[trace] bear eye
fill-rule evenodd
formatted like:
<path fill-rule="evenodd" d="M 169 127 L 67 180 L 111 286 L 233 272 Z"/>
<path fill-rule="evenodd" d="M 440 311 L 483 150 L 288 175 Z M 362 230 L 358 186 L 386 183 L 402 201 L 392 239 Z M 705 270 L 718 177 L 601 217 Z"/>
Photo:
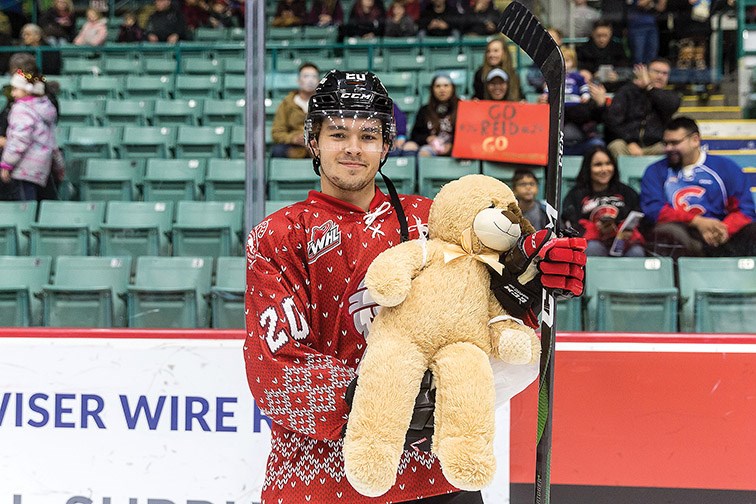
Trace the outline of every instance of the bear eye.
<path fill-rule="evenodd" d="M 492 209 L 495 208 L 496 208 L 496 206 L 493 202 L 488 208 Z"/>

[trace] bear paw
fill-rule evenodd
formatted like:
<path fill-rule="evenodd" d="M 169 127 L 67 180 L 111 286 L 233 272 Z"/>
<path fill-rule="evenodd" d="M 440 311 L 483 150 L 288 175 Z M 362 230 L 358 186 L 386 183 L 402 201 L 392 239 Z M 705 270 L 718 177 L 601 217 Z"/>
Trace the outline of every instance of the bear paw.
<path fill-rule="evenodd" d="M 399 305 L 405 300 L 409 293 L 411 288 L 411 278 L 394 278 L 387 279 L 383 282 L 378 282 L 374 280 L 368 283 L 366 278 L 366 285 L 371 296 L 376 303 L 382 306 L 391 307 Z"/>
<path fill-rule="evenodd" d="M 512 364 L 531 364 L 540 360 L 540 342 L 534 331 L 530 327 L 524 326 L 520 326 L 516 328 L 506 328 L 501 331 L 498 348 L 498 354 L 503 361 Z"/>
<path fill-rule="evenodd" d="M 472 491 L 479 490 L 487 486 L 492 482 L 496 468 L 496 462 L 493 452 L 492 443 L 481 437 L 456 437 L 439 441 L 439 446 L 434 449 L 439 458 L 444 476 L 450 483 L 461 490 Z"/>
<path fill-rule="evenodd" d="M 345 442 L 343 451 L 345 472 L 347 479 L 353 488 L 361 494 L 370 497 L 377 497 L 387 492 L 396 483 L 396 475 L 402 451 L 402 446 L 398 450 L 390 448 L 387 444 L 362 440 L 364 442 Z"/>

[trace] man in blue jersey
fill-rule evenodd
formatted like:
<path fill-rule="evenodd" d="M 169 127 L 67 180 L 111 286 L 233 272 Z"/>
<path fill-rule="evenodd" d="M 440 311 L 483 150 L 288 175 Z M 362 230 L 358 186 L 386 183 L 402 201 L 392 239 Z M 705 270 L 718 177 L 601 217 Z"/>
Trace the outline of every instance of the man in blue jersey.
<path fill-rule="evenodd" d="M 653 231 L 656 251 L 664 255 L 681 256 L 756 256 L 756 213 L 746 178 L 739 166 L 729 158 L 708 154 L 702 150 L 700 133 L 696 121 L 687 117 L 678 117 L 668 122 L 663 135 L 663 142 L 666 158 L 649 166 L 644 173 L 641 184 L 640 204 L 645 216 L 655 224 Z"/>

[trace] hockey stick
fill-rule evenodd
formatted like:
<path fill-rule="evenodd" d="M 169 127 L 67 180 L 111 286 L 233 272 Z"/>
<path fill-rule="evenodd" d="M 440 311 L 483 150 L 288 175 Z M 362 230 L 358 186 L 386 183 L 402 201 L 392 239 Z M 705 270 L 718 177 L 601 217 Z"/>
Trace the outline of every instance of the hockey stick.
<path fill-rule="evenodd" d="M 559 47 L 533 14 L 519 2 L 513 1 L 504 11 L 498 29 L 528 54 L 544 76 L 548 87 L 549 121 L 548 161 L 545 179 L 545 194 L 549 227 L 558 235 L 558 219 L 560 207 L 560 193 L 563 147 L 563 122 L 565 83 L 564 61 Z M 535 504 L 546 504 L 550 503 L 550 469 L 552 430 L 553 392 L 555 339 L 556 306 L 554 293 L 544 289 L 543 297 L 541 331 L 541 355 L 539 371 L 538 420 L 535 483 Z"/>

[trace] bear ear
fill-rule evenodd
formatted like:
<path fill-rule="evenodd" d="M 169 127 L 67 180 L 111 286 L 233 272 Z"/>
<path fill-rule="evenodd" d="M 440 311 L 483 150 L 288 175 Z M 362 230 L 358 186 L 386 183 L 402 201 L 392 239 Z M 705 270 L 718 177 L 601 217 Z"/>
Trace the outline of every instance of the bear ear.
<path fill-rule="evenodd" d="M 508 205 L 508 211 L 514 214 L 515 218 L 510 218 L 511 221 L 520 224 L 521 231 L 523 236 L 535 233 L 535 229 L 532 225 L 527 219 L 523 217 L 521 210 L 516 202 L 513 202 Z"/>

